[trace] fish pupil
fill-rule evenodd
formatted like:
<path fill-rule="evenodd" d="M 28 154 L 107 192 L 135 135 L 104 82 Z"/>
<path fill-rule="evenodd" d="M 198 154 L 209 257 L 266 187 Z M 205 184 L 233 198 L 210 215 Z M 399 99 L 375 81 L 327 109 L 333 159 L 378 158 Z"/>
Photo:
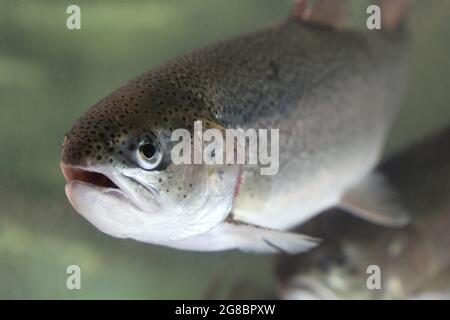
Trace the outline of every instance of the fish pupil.
<path fill-rule="evenodd" d="M 141 152 L 144 156 L 145 158 L 150 159 L 155 155 L 156 151 L 156 147 L 152 144 L 145 144 L 141 146 Z"/>

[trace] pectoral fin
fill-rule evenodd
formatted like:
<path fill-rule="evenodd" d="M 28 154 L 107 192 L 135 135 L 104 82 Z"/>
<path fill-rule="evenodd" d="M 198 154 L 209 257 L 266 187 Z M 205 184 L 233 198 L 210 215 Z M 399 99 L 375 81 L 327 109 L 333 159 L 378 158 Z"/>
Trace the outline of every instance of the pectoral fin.
<path fill-rule="evenodd" d="M 266 228 L 233 220 L 221 224 L 220 229 L 227 235 L 228 241 L 233 242 L 235 248 L 248 252 L 263 253 L 280 253 L 295 254 L 309 250 L 318 245 L 319 239 L 314 238 L 300 234 Z"/>
<path fill-rule="evenodd" d="M 371 174 L 358 184 L 347 191 L 342 198 L 339 207 L 344 210 L 364 219 L 379 225 L 395 227 L 401 227 L 405 225 L 409 222 L 409 216 L 406 210 L 401 204 L 395 191 L 389 184 L 385 177 L 377 173 Z"/>
<path fill-rule="evenodd" d="M 170 247 L 187 250 L 204 251 L 219 251 L 237 249 L 245 252 L 260 253 L 280 253 L 295 254 L 306 251 L 313 248 L 318 245 L 319 241 L 318 239 L 295 233 L 265 228 L 255 225 L 245 223 L 229 218 L 208 232 L 178 240 L 160 243 Z"/>

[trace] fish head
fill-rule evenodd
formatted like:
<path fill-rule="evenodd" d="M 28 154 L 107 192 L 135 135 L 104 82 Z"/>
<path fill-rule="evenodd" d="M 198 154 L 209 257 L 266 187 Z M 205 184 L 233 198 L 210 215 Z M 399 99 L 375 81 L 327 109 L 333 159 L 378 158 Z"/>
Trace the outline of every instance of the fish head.
<path fill-rule="evenodd" d="M 172 161 L 171 150 L 176 142 L 171 140 L 171 131 L 182 128 L 192 132 L 194 120 L 201 119 L 208 126 L 214 126 L 213 118 L 204 110 L 201 99 L 180 90 L 138 79 L 117 90 L 87 111 L 66 134 L 62 149 L 61 168 L 66 180 L 66 194 L 73 208 L 100 230 L 112 236 L 175 247 L 181 240 L 208 232 L 226 219 L 231 209 L 239 177 L 239 167 L 231 165 L 177 164 Z M 195 249 L 197 244 L 193 241 L 190 249 Z"/>

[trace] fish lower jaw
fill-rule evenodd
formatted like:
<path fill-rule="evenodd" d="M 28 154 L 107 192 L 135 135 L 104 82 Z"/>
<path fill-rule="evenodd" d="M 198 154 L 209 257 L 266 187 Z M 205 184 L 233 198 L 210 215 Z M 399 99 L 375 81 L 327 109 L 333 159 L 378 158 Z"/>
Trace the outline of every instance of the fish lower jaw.
<path fill-rule="evenodd" d="M 66 164 L 62 162 L 60 166 L 68 185 L 71 183 L 79 183 L 92 188 L 100 192 L 106 193 L 115 190 L 129 202 L 136 207 L 145 212 L 153 212 L 157 210 L 158 204 L 157 200 L 158 196 L 157 190 L 141 184 L 137 181 L 123 175 L 108 167 L 96 166 L 74 166 Z"/>
<path fill-rule="evenodd" d="M 66 184 L 66 194 L 75 210 L 98 229 L 111 236 L 119 238 L 129 238 L 142 242 L 160 245 L 166 245 L 173 242 L 182 242 L 186 239 L 207 233 L 221 223 L 227 216 L 231 207 L 232 197 L 216 199 L 210 199 L 201 209 L 194 212 L 186 213 L 180 208 L 163 206 L 159 212 L 143 211 L 122 189 L 100 187 L 83 181 L 71 180 Z M 208 246 L 207 242 L 199 245 Z"/>
<path fill-rule="evenodd" d="M 76 211 L 80 211 L 78 209 L 80 205 L 79 203 L 82 196 L 77 190 L 81 187 L 85 190 L 94 190 L 100 194 L 114 194 L 118 195 L 126 202 L 130 205 L 138 209 L 137 207 L 127 196 L 121 189 L 112 187 L 104 187 L 100 186 L 87 182 L 79 180 L 72 180 L 67 182 L 65 186 L 65 192 L 67 197 L 69 201 Z"/>

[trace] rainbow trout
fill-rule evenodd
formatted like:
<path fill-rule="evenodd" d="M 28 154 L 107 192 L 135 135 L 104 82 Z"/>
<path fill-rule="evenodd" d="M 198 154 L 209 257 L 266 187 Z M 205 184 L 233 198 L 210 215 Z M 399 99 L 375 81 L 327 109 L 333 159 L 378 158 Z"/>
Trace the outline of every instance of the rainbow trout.
<path fill-rule="evenodd" d="M 67 133 L 63 144 L 61 167 L 67 181 L 66 194 L 75 209 L 100 230 L 112 236 L 188 250 L 217 251 L 237 248 L 245 251 L 298 253 L 317 246 L 317 239 L 286 231 L 330 207 L 338 206 L 380 224 L 403 225 L 408 218 L 394 201 L 385 201 L 392 193 L 386 181 L 378 175 L 371 174 L 379 159 L 388 131 L 400 105 L 405 79 L 405 50 L 401 23 L 402 11 L 401 0 L 380 2 L 384 15 L 382 30 L 357 32 L 341 28 L 343 2 L 320 0 L 312 8 L 303 0 L 297 1 L 289 18 L 278 25 L 209 46 L 181 56 L 132 80 L 116 90 L 89 109 Z M 192 133 L 195 119 L 201 121 L 206 128 L 279 129 L 279 167 L 276 175 L 261 175 L 257 169 L 262 165 L 175 164 L 171 158 L 172 130 L 183 128 Z"/>

